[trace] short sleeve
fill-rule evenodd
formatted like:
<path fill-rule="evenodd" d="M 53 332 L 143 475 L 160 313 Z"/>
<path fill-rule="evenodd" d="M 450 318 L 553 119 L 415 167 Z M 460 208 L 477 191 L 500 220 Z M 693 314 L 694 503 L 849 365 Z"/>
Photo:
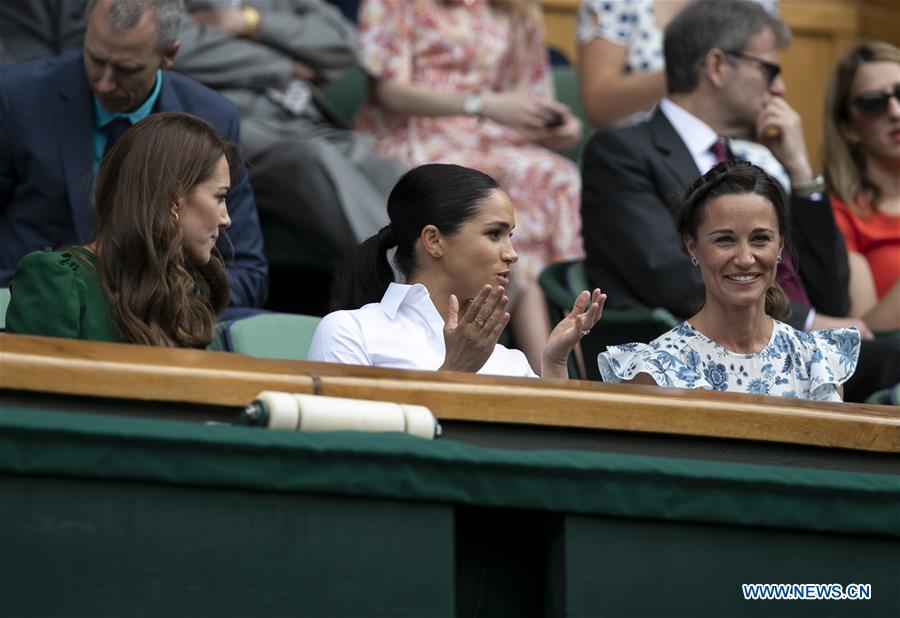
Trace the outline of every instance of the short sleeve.
<path fill-rule="evenodd" d="M 314 332 L 307 359 L 313 361 L 370 366 L 374 364 L 365 349 L 362 329 L 353 312 L 349 311 L 336 311 L 325 316 L 321 321 Z"/>
<path fill-rule="evenodd" d="M 44 251 L 27 254 L 19 263 L 10 286 L 11 298 L 6 317 L 6 330 L 11 333 L 54 337 L 79 338 L 81 329 L 81 317 L 84 293 L 83 286 L 73 271 L 72 256 L 66 253 Z"/>
<path fill-rule="evenodd" d="M 845 245 L 848 252 L 860 253 L 860 244 L 857 235 L 857 231 L 854 222 L 854 216 L 847 206 L 832 196 L 831 203 L 833 213 L 836 224 L 841 231 L 845 241 Z"/>
<path fill-rule="evenodd" d="M 631 380 L 641 373 L 647 373 L 659 386 L 693 388 L 703 385 L 700 357 L 694 352 L 688 351 L 687 362 L 677 355 L 650 344 L 631 343 L 617 346 L 608 346 L 607 351 L 598 355 L 598 366 L 604 382 L 615 383 Z"/>
<path fill-rule="evenodd" d="M 854 373 L 857 365 L 860 348 L 860 334 L 856 328 L 838 328 L 836 329 L 824 329 L 813 331 L 804 338 L 807 349 L 807 371 L 809 378 L 809 398 L 816 400 L 830 400 L 836 387 L 845 383 Z"/>
<path fill-rule="evenodd" d="M 361 64 L 368 73 L 377 79 L 396 79 L 408 82 L 412 80 L 413 42 L 412 25 L 415 8 L 414 3 L 403 0 L 363 0 L 359 9 L 358 22 L 360 57 Z"/>
<path fill-rule="evenodd" d="M 629 47 L 633 44 L 637 35 L 639 19 L 638 15 L 639 5 L 633 0 L 584 0 L 579 8 L 577 16 L 577 40 L 580 45 L 584 45 L 594 39 L 601 38 L 612 43 Z"/>

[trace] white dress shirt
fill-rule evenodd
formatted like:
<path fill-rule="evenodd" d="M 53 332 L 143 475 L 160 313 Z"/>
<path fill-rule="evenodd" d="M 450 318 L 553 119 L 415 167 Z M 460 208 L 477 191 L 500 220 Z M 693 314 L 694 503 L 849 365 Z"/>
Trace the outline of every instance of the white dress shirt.
<path fill-rule="evenodd" d="M 717 162 L 710 149 L 719 136 L 703 121 L 665 97 L 660 103 L 661 110 L 687 147 L 701 175 L 710 170 Z M 727 139 L 728 147 L 734 157 L 751 163 L 760 167 L 780 183 L 788 196 L 791 191 L 790 179 L 784 168 L 767 147 L 757 143 L 744 140 Z"/>
<path fill-rule="evenodd" d="M 368 304 L 359 309 L 337 311 L 325 316 L 315 331 L 308 356 L 308 360 L 371 366 L 421 370 L 438 370 L 445 360 L 444 321 L 431 300 L 427 289 L 421 284 L 410 285 L 391 283 L 380 302 Z M 494 375 L 536 377 L 523 353 L 496 344 L 493 352 L 478 373 Z"/>

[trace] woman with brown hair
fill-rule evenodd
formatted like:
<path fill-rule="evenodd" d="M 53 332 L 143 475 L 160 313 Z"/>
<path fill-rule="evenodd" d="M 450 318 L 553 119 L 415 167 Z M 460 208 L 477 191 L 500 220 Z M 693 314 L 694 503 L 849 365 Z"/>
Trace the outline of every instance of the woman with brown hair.
<path fill-rule="evenodd" d="M 816 400 L 841 401 L 843 383 L 854 373 L 860 349 L 860 335 L 856 328 L 821 329 L 808 334 L 782 322 L 790 311 L 789 300 L 775 279 L 778 266 L 784 255 L 791 255 L 789 216 L 779 184 L 761 169 L 743 161 L 726 161 L 715 166 L 689 188 L 678 215 L 678 228 L 693 264 L 699 269 L 707 293 L 698 313 L 648 344 L 633 343 L 611 347 L 597 359 L 604 381 L 760 394 Z"/>
<path fill-rule="evenodd" d="M 228 288 L 222 260 L 215 250 L 216 239 L 230 224 L 225 199 L 240 166 L 239 150 L 204 120 L 180 112 L 153 114 L 130 128 L 115 144 L 102 161 L 94 190 L 98 230 L 88 245 L 32 253 L 21 259 L 11 285 L 11 300 L 7 315 L 7 330 L 13 333 L 123 342 L 172 347 L 203 347 L 210 343 L 217 316 L 227 306 Z"/>
<path fill-rule="evenodd" d="M 892 331 L 900 329 L 900 48 L 885 42 L 869 42 L 851 50 L 839 63 L 833 75 L 826 94 L 823 149 L 825 177 L 831 193 L 835 218 L 844 235 L 849 258 L 851 315 L 862 318 L 873 331 Z"/>

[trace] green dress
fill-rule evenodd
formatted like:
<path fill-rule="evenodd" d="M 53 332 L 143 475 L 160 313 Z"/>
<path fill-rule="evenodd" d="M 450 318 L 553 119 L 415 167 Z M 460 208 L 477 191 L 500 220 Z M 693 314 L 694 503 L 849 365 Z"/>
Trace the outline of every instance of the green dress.
<path fill-rule="evenodd" d="M 26 255 L 19 263 L 10 287 L 11 298 L 6 317 L 6 328 L 9 333 L 105 341 L 121 341 L 112 319 L 109 304 L 99 282 L 95 268 L 96 256 L 83 247 L 73 247 L 65 251 L 38 251 Z"/>

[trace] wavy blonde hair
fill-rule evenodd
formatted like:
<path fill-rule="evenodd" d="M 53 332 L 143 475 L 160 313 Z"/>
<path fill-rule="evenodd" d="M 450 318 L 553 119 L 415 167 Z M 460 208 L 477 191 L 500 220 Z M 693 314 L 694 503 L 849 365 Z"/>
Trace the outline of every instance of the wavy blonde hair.
<path fill-rule="evenodd" d="M 861 145 L 848 143 L 844 133 L 850 124 L 850 95 L 853 81 L 859 68 L 863 63 L 886 61 L 900 64 L 900 48 L 888 43 L 875 41 L 863 43 L 849 52 L 840 60 L 831 77 L 825 95 L 822 152 L 824 174 L 830 191 L 858 216 L 865 217 L 871 214 L 871 207 L 857 199 L 861 196 L 870 196 L 872 205 L 876 210 L 881 191 L 866 178 L 865 159 Z"/>
<path fill-rule="evenodd" d="M 217 316 L 227 305 L 228 285 L 221 257 L 215 251 L 207 265 L 194 265 L 185 255 L 181 229 L 173 212 L 173 205 L 211 177 L 222 155 L 228 161 L 232 183 L 236 182 L 240 159 L 237 148 L 205 121 L 185 113 L 166 112 L 151 115 L 133 126 L 118 140 L 101 163 L 95 191 L 98 228 L 93 243 L 97 257 L 97 274 L 109 303 L 116 328 L 123 341 L 147 345 L 174 347 L 204 347 L 211 342 Z"/>

